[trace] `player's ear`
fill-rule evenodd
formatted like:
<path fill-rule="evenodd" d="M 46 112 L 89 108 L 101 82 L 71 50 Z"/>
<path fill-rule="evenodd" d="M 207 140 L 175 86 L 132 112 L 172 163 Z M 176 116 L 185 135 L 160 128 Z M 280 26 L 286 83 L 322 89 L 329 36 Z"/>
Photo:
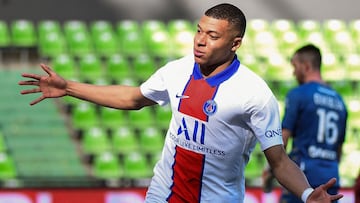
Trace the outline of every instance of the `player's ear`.
<path fill-rule="evenodd" d="M 306 72 L 313 70 L 312 69 L 311 63 L 309 61 L 305 61 L 303 64 L 304 67 Z"/>
<path fill-rule="evenodd" d="M 232 48 L 231 50 L 235 52 L 241 45 L 242 43 L 242 37 L 235 37 L 233 41 Z"/>

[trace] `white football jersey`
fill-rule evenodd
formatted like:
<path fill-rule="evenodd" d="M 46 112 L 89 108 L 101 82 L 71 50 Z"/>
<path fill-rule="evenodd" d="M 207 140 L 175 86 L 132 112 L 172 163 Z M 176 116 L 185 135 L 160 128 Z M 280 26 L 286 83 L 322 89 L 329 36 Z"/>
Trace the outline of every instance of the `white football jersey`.
<path fill-rule="evenodd" d="M 151 76 L 148 80 L 141 85 L 141 90 L 144 96 L 162 105 L 170 103 L 172 111 L 172 116 L 167 133 L 161 158 L 154 168 L 154 174 L 146 196 L 146 202 L 214 202 L 218 203 L 243 202 L 245 190 L 244 168 L 257 141 L 261 144 L 262 151 L 272 146 L 282 144 L 281 127 L 277 100 L 265 82 L 240 62 L 236 57 L 228 68 L 216 75 L 205 79 L 202 75 L 192 55 L 168 63 Z"/>

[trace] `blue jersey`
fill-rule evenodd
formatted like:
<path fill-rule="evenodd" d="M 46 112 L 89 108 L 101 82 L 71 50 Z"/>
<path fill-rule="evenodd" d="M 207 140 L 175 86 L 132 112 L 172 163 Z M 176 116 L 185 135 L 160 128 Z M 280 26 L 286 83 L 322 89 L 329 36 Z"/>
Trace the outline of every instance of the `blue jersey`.
<path fill-rule="evenodd" d="M 293 140 L 292 148 L 290 156 L 300 167 L 304 172 L 308 179 L 310 184 L 315 187 L 326 182 L 333 177 L 339 179 L 338 164 L 339 157 L 337 152 L 339 147 L 344 141 L 346 128 L 347 112 L 344 102 L 340 95 L 328 86 L 314 82 L 310 82 L 293 89 L 287 94 L 285 112 L 282 124 L 282 127 L 291 131 Z"/>

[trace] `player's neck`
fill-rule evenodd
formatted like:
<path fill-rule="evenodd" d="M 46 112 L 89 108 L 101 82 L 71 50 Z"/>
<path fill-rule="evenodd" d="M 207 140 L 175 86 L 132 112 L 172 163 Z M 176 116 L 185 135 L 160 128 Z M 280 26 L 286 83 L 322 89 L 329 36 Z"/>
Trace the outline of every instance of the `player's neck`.
<path fill-rule="evenodd" d="M 308 75 L 308 77 L 306 79 L 305 83 L 316 82 L 314 83 L 326 84 L 326 82 L 324 81 L 319 73 L 313 73 L 315 74 Z"/>
<path fill-rule="evenodd" d="M 202 74 L 204 78 L 208 78 L 213 76 L 221 72 L 227 68 L 227 67 L 231 65 L 233 57 L 231 60 L 227 60 L 227 61 L 216 64 L 208 65 L 201 65 L 200 68 Z"/>

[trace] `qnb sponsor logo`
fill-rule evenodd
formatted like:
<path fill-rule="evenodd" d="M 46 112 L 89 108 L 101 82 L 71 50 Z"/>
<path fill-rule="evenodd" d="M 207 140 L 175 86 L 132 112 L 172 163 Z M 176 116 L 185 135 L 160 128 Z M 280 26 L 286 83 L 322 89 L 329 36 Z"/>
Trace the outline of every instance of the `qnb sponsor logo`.
<path fill-rule="evenodd" d="M 267 130 L 265 133 L 265 137 L 270 138 L 272 138 L 278 136 L 282 136 L 282 133 L 280 127 L 279 129 L 273 130 Z"/>
<path fill-rule="evenodd" d="M 337 153 L 335 151 L 321 148 L 313 145 L 308 148 L 308 153 L 311 158 L 318 158 L 330 160 L 336 160 L 337 158 Z"/>

